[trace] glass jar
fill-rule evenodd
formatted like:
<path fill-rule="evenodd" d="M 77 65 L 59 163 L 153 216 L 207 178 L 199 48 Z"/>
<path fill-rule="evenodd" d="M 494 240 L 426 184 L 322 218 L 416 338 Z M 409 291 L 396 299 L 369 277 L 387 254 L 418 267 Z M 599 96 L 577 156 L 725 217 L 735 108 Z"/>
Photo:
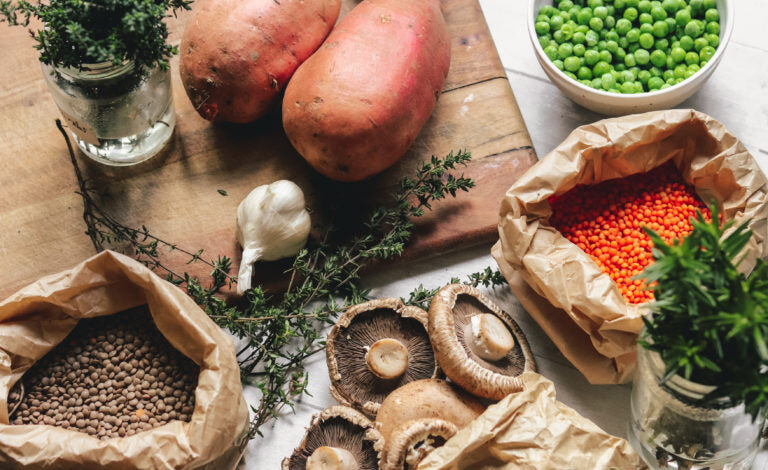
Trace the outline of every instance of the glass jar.
<path fill-rule="evenodd" d="M 85 154 L 101 163 L 118 166 L 135 164 L 146 160 L 158 153 L 171 137 L 176 123 L 171 91 L 170 73 L 157 67 L 143 73 L 135 67 L 133 61 L 117 65 L 107 63 L 83 66 L 83 70 L 53 67 L 43 64 L 43 73 L 51 93 L 76 143 Z"/>
<path fill-rule="evenodd" d="M 746 470 L 750 468 L 758 451 L 764 418 L 762 414 L 755 420 L 746 412 L 743 404 L 733 407 L 726 401 L 719 406 L 699 406 L 702 400 L 714 387 L 694 383 L 675 375 L 663 385 L 659 383 L 665 372 L 665 367 L 659 355 L 638 345 L 638 362 L 631 400 L 631 418 L 629 428 L 629 440 L 635 449 L 652 469 L 709 470 Z"/>

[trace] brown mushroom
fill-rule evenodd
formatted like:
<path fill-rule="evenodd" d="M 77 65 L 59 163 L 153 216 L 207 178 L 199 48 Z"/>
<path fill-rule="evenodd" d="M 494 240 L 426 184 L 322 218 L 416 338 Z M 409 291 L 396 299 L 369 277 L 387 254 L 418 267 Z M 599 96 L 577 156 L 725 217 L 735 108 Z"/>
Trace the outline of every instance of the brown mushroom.
<path fill-rule="evenodd" d="M 378 470 L 377 449 L 382 446 L 380 433 L 375 429 L 372 422 L 360 412 L 345 406 L 333 406 L 315 416 L 302 441 L 290 457 L 285 458 L 282 463 L 282 470 Z"/>
<path fill-rule="evenodd" d="M 326 346 L 327 363 L 331 382 L 330 391 L 334 398 L 341 404 L 355 408 L 371 416 L 375 416 L 381 403 L 393 390 L 414 380 L 436 377 L 438 369 L 427 331 L 427 312 L 416 307 L 405 306 L 400 299 L 389 298 L 375 300 L 351 307 L 340 317 L 328 336 Z"/>
<path fill-rule="evenodd" d="M 536 365 L 526 338 L 516 322 L 476 288 L 461 284 L 454 284 L 442 288 L 434 297 L 429 308 L 429 332 L 440 367 L 451 380 L 476 396 L 496 400 L 523 389 L 518 377 L 526 370 L 536 371 Z"/>
<path fill-rule="evenodd" d="M 421 461 L 429 452 L 442 445 L 458 431 L 480 415 L 486 409 L 479 401 L 455 385 L 439 379 L 426 379 L 410 383 L 392 392 L 382 404 L 376 418 L 375 427 L 381 434 L 384 444 L 380 447 L 379 466 L 380 470 L 400 470 L 416 468 Z"/>

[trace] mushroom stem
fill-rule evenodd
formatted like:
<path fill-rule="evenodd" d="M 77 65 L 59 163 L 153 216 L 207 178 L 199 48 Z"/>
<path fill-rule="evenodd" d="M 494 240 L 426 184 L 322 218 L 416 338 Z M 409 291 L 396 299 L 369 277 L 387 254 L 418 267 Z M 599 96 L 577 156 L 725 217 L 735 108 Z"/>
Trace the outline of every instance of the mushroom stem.
<path fill-rule="evenodd" d="M 409 356 L 406 348 L 400 341 L 390 338 L 384 338 L 376 342 L 370 347 L 365 356 L 366 363 L 370 371 L 381 379 L 391 379 L 399 377 L 403 375 L 407 369 Z"/>
<path fill-rule="evenodd" d="M 469 345 L 473 352 L 478 356 L 486 360 L 496 361 L 501 359 L 507 355 L 514 347 L 515 343 L 514 338 L 503 321 L 493 314 L 479 314 L 471 317 L 469 326 L 471 330 Z"/>
<path fill-rule="evenodd" d="M 352 453 L 345 449 L 333 447 L 321 446 L 316 449 L 306 461 L 306 470 L 358 470 L 358 464 Z"/>

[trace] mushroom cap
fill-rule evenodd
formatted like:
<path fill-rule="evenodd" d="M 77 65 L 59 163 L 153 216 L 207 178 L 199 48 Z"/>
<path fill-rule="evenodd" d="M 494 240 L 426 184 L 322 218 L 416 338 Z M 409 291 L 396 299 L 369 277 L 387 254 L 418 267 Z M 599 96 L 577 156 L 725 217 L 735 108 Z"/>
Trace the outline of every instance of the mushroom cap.
<path fill-rule="evenodd" d="M 453 423 L 440 419 L 427 418 L 418 420 L 407 421 L 393 430 L 392 437 L 385 444 L 379 464 L 380 470 L 400 470 L 417 468 L 420 462 L 433 450 L 441 446 L 458 432 L 458 427 Z"/>
<path fill-rule="evenodd" d="M 536 365 L 526 337 L 515 321 L 476 288 L 462 284 L 452 284 L 441 289 L 432 300 L 429 311 L 429 333 L 440 367 L 451 380 L 476 396 L 496 400 L 500 400 L 509 394 L 522 390 L 522 383 L 518 378 L 524 371 L 536 371 Z M 485 360 L 474 353 L 465 338 L 467 327 L 473 315 L 491 313 L 503 321 L 515 339 L 515 345 L 509 353 L 498 361 Z"/>
<path fill-rule="evenodd" d="M 441 379 L 424 379 L 407 384 L 391 393 L 382 404 L 376 417 L 375 426 L 386 443 L 392 437 L 395 429 L 405 422 L 409 421 L 427 419 L 440 419 L 452 423 L 461 429 L 485 411 L 485 406 L 474 397 L 457 386 Z"/>
<path fill-rule="evenodd" d="M 378 470 L 377 449 L 383 448 L 383 441 L 380 434 L 374 427 L 372 422 L 360 412 L 345 406 L 332 406 L 314 417 L 302 441 L 290 457 L 285 458 L 282 462 L 282 470 L 306 470 L 306 462 L 316 449 L 323 446 L 344 449 L 353 454 L 361 470 Z"/>
<path fill-rule="evenodd" d="M 339 403 L 355 408 L 371 416 L 375 416 L 382 402 L 393 390 L 416 380 L 435 377 L 438 373 L 438 367 L 427 330 L 428 316 L 424 310 L 410 306 L 405 306 L 399 298 L 385 298 L 371 301 L 351 307 L 342 314 L 328 335 L 326 343 L 326 358 L 331 381 L 330 392 Z M 408 367 L 402 375 L 389 379 L 380 378 L 370 370 L 366 362 L 366 354 L 373 343 L 386 338 L 398 340 L 408 351 Z"/>

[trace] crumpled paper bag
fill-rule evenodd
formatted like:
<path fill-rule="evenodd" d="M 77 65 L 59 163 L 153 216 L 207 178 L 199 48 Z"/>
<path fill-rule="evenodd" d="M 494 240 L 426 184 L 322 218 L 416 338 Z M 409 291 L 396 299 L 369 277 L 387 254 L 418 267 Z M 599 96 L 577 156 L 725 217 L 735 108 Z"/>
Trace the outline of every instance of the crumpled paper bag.
<path fill-rule="evenodd" d="M 556 400 L 554 384 L 536 372 L 526 372 L 521 377 L 524 387 L 521 392 L 511 394 L 496 404 L 491 406 L 479 417 L 426 457 L 419 466 L 417 470 L 627 470 L 648 468 L 633 450 L 627 441 L 610 435 L 572 409 Z"/>
<path fill-rule="evenodd" d="M 579 184 L 590 184 L 648 171 L 672 159 L 686 182 L 694 185 L 701 199 L 708 205 L 713 198 L 718 201 L 727 220 L 735 219 L 739 223 L 749 218 L 755 235 L 747 247 L 748 256 L 739 268 L 751 271 L 757 257 L 765 257 L 768 234 L 768 184 L 757 163 L 738 139 L 727 131 L 721 123 L 702 113 L 691 110 L 668 110 L 609 119 L 578 128 L 569 135 L 564 142 L 521 176 L 507 192 L 501 206 L 499 226 L 500 239 L 492 249 L 492 253 L 516 296 L 566 357 L 593 383 L 622 383 L 631 379 L 636 360 L 636 341 L 642 326 L 641 316 L 648 312 L 642 305 L 626 303 L 617 286 L 590 257 L 548 224 L 551 213 L 548 197 L 566 192 Z"/>
<path fill-rule="evenodd" d="M 104 470 L 150 470 L 233 469 L 240 457 L 239 449 L 248 421 L 248 409 L 242 393 L 239 370 L 232 339 L 213 323 L 201 309 L 182 290 L 163 280 L 141 264 L 123 255 L 107 251 L 94 256 L 71 270 L 43 278 L 0 303 L 0 469 Z M 190 423 L 174 422 L 129 437 L 103 440 L 75 431 L 45 425 L 9 425 L 7 402 L 10 389 L 33 364 L 63 340 L 80 319 L 108 315 L 147 304 L 157 327 L 173 346 L 201 367 L 198 386 L 195 392 L 196 404 Z"/>

